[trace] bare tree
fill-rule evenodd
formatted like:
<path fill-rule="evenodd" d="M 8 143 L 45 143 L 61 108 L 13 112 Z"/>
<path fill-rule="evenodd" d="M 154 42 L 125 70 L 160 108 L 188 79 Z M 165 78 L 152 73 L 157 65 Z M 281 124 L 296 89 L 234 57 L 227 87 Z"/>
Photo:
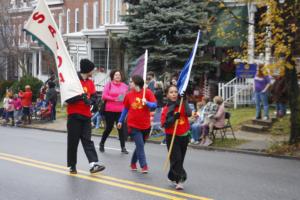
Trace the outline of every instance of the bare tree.
<path fill-rule="evenodd" d="M 20 68 L 24 76 L 27 73 L 23 57 L 24 55 L 24 49 L 20 48 L 19 37 L 20 37 L 18 29 L 16 25 L 17 24 L 13 24 L 10 12 L 9 13 L 10 4 L 10 0 L 0 0 L 1 7 L 0 8 L 0 71 L 1 71 L 0 75 L 0 79 L 10 78 L 9 79 L 18 77 L 15 75 L 18 74 Z M 6 74 L 8 75 L 6 78 Z"/>

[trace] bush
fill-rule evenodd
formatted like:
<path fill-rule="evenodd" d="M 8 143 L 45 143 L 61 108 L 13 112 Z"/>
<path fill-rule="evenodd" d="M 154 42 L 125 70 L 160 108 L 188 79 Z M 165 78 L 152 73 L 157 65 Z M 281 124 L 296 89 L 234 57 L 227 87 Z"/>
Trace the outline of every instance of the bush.
<path fill-rule="evenodd" d="M 8 80 L 3 80 L 5 81 L 0 81 L 0 99 L 2 99 L 2 96 L 3 98 L 6 92 L 6 89 L 10 88 L 14 83 L 16 81 Z"/>
<path fill-rule="evenodd" d="M 21 78 L 20 81 L 16 82 L 12 85 L 12 88 L 14 93 L 18 93 L 20 89 L 24 91 L 26 85 L 30 85 L 31 87 L 32 92 L 33 96 L 32 100 L 35 101 L 39 96 L 41 86 L 42 88 L 43 83 L 42 81 L 34 77 L 28 75 Z"/>

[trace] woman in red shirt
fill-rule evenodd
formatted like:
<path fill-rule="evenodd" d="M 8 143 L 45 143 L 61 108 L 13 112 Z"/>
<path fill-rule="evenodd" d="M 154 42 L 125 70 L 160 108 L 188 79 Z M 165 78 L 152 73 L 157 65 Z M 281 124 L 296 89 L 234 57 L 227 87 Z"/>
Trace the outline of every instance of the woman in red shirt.
<path fill-rule="evenodd" d="M 136 163 L 139 161 L 142 173 L 148 173 L 148 167 L 145 154 L 144 147 L 145 141 L 149 134 L 151 125 L 150 122 L 150 109 L 155 108 L 157 106 L 155 97 L 153 93 L 152 93 L 150 89 L 146 89 L 145 96 L 143 96 L 144 91 L 143 90 L 144 85 L 144 81 L 141 76 L 134 75 L 130 80 L 130 87 L 131 91 L 125 95 L 124 103 L 124 108 L 120 117 L 119 122 L 117 126 L 120 129 L 125 118 L 128 113 L 127 122 L 128 128 L 128 132 L 136 144 L 136 148 L 132 156 L 131 163 L 131 170 L 136 171 L 137 169 Z"/>
<path fill-rule="evenodd" d="M 170 169 L 168 175 L 168 179 L 175 185 L 177 190 L 183 190 L 183 183 L 187 179 L 187 175 L 183 167 L 183 164 L 187 148 L 189 141 L 189 135 L 190 125 L 188 119 L 189 116 L 191 116 L 192 112 L 187 102 L 185 100 L 179 112 L 179 106 L 178 91 L 176 86 L 170 85 L 166 90 L 168 101 L 167 105 L 162 109 L 161 124 L 165 128 L 167 147 L 169 151 L 176 120 L 178 120 L 177 128 L 175 133 L 175 137 L 172 151 L 170 157 Z"/>

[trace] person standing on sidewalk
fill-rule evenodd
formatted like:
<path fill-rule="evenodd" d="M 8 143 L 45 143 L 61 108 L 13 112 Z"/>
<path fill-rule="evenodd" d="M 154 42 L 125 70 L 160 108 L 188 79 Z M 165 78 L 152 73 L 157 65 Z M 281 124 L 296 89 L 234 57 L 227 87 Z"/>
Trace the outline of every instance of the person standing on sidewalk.
<path fill-rule="evenodd" d="M 79 78 L 85 93 L 81 95 L 76 96 L 66 101 L 67 105 L 67 112 L 68 116 L 67 123 L 67 130 L 68 134 L 67 141 L 67 164 L 72 175 L 77 173 L 76 167 L 77 161 L 77 152 L 79 141 L 80 140 L 81 142 L 90 165 L 90 173 L 94 173 L 102 171 L 106 168 L 102 165 L 97 164 L 98 158 L 94 143 L 91 139 L 91 113 L 90 109 L 92 105 L 96 102 L 96 93 L 95 86 L 93 82 L 90 77 L 95 66 L 90 60 L 86 59 L 82 59 L 80 62 L 80 69 Z"/>
<path fill-rule="evenodd" d="M 134 74 L 130 80 L 130 92 L 125 96 L 124 103 L 124 108 L 120 117 L 119 122 L 116 126 L 120 129 L 122 128 L 122 124 L 127 114 L 128 114 L 127 119 L 128 133 L 135 142 L 136 147 L 132 156 L 131 160 L 131 164 L 130 166 L 132 171 L 136 171 L 137 167 L 136 163 L 139 161 L 142 173 L 148 173 L 148 165 L 146 159 L 144 148 L 145 143 L 148 136 L 149 136 L 151 124 L 150 123 L 150 109 L 155 109 L 157 105 L 156 104 L 156 100 L 154 95 L 150 89 L 146 89 L 144 92 L 144 81 L 142 77 Z"/>
<path fill-rule="evenodd" d="M 14 105 L 15 109 L 14 114 L 15 124 L 16 126 L 19 125 L 21 121 L 20 120 L 20 119 L 22 115 L 22 107 L 21 100 L 18 95 L 19 94 L 15 94 L 14 97 Z"/>
<path fill-rule="evenodd" d="M 21 98 L 21 102 L 23 109 L 23 116 L 24 124 L 29 123 L 27 124 L 31 124 L 31 117 L 30 108 L 32 104 L 32 93 L 30 85 L 26 85 L 25 87 L 25 91 L 24 93 L 21 89 L 19 92 L 19 97 Z"/>
<path fill-rule="evenodd" d="M 123 76 L 120 70 L 113 70 L 110 74 L 111 82 L 110 82 L 105 85 L 103 93 L 102 98 L 106 103 L 105 104 L 105 110 L 104 114 L 106 125 L 106 127 L 102 135 L 101 142 L 100 140 L 99 148 L 100 152 L 104 152 L 105 150 L 104 146 L 106 141 L 112 130 L 115 123 L 117 123 L 122 111 L 124 107 L 123 102 L 125 96 L 128 91 L 128 87 L 125 83 L 121 82 L 123 81 Z M 125 147 L 125 137 L 124 133 L 123 128 L 119 128 L 121 129 L 118 129 L 119 141 L 120 139 L 121 152 L 125 154 L 129 154 Z"/>
<path fill-rule="evenodd" d="M 170 157 L 170 168 L 168 174 L 168 178 L 175 186 L 176 190 L 183 190 L 183 183 L 187 180 L 187 175 L 185 170 L 183 166 L 187 148 L 189 141 L 189 135 L 190 125 L 188 119 L 192 114 L 192 112 L 187 102 L 183 100 L 183 104 L 179 112 L 179 105 L 180 103 L 178 97 L 178 88 L 174 85 L 170 85 L 166 90 L 166 94 L 168 99 L 168 103 L 163 109 L 161 119 L 161 125 L 165 128 L 167 147 L 168 151 L 169 151 L 173 134 L 175 127 L 175 123 L 178 119 L 177 129 L 176 129 L 174 142 Z"/>
<path fill-rule="evenodd" d="M 257 72 L 254 78 L 254 89 L 256 108 L 256 119 L 261 119 L 261 101 L 263 104 L 264 115 L 263 120 L 268 120 L 269 118 L 269 111 L 268 94 L 268 90 L 270 86 L 270 83 L 271 81 L 269 76 L 264 74 L 263 69 L 263 65 L 259 65 Z"/>
<path fill-rule="evenodd" d="M 46 101 L 47 103 L 51 103 L 51 121 L 56 120 L 56 112 L 57 96 L 57 92 L 55 88 L 56 84 L 54 82 L 50 81 L 48 83 L 48 89 L 46 95 Z"/>

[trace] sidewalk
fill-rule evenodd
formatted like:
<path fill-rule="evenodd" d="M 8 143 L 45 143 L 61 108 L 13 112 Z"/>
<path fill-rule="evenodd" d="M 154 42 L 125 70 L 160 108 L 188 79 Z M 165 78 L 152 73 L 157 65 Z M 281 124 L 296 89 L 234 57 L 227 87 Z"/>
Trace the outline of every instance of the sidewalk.
<path fill-rule="evenodd" d="M 238 146 L 237 146 L 233 149 L 237 150 L 244 151 L 263 152 L 276 142 L 284 141 L 288 141 L 288 136 L 276 136 L 276 137 L 269 134 L 263 134 L 251 133 L 243 131 L 237 131 L 235 132 L 236 138 L 237 138 L 241 140 L 246 140 L 247 142 Z M 33 124 L 24 126 L 24 127 L 29 128 L 33 128 L 42 130 L 46 130 L 60 132 L 67 132 L 66 127 L 66 123 L 67 119 L 61 118 L 53 122 L 40 122 L 34 121 Z M 195 145 L 191 145 L 191 147 L 196 148 L 206 148 L 206 147 Z M 213 147 L 207 147 L 211 149 L 215 149 Z M 155 143 L 159 143 L 160 142 L 152 141 Z"/>

